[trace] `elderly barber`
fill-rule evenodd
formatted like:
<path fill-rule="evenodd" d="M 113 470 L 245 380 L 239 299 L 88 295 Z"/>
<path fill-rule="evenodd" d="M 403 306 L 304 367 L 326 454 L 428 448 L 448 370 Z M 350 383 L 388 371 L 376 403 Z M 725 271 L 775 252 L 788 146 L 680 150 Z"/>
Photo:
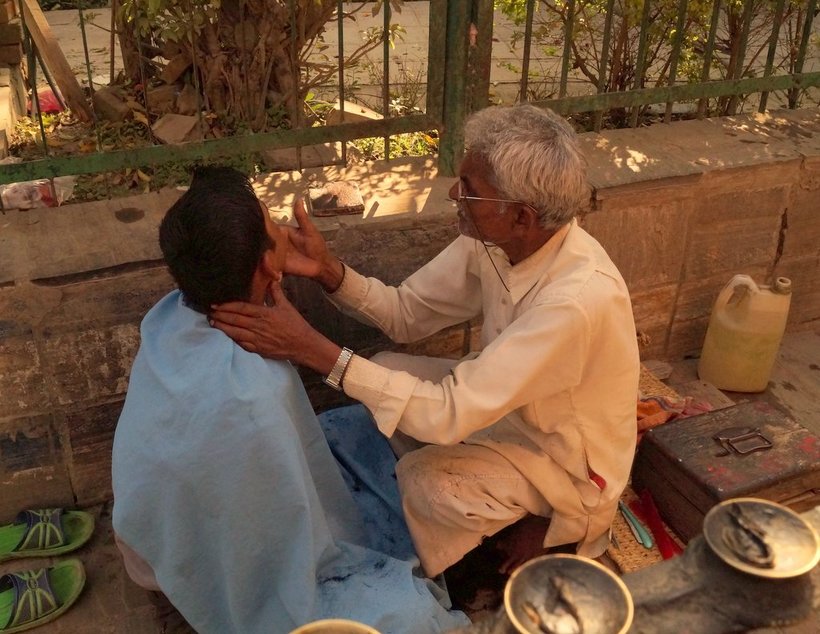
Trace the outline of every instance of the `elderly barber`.
<path fill-rule="evenodd" d="M 366 405 L 384 436 L 407 436 L 420 442 L 402 456 L 396 468 L 407 522 L 426 573 L 434 577 L 459 560 L 485 538 L 526 517 L 530 540 L 520 540 L 510 560 L 514 565 L 552 546 L 576 542 L 578 554 L 594 557 L 606 550 L 611 522 L 628 477 L 634 451 L 639 361 L 630 297 L 621 275 L 599 243 L 579 227 L 574 217 L 589 201 L 584 159 L 569 123 L 549 111 L 523 105 L 487 108 L 470 117 L 465 128 L 466 152 L 449 196 L 457 203 L 459 236 L 435 258 L 395 288 L 359 274 L 335 258 L 299 203 L 294 210 L 298 226 L 289 233 L 294 249 L 285 271 L 315 279 L 340 310 L 382 330 L 396 342 L 412 342 L 482 314 L 481 348 L 458 361 L 383 352 L 368 360 L 341 347 L 313 329 L 286 299 L 278 285 L 271 285 L 272 307 L 232 303 L 215 308 L 212 322 L 245 348 L 268 357 L 290 359 L 325 375 L 327 382 Z"/>

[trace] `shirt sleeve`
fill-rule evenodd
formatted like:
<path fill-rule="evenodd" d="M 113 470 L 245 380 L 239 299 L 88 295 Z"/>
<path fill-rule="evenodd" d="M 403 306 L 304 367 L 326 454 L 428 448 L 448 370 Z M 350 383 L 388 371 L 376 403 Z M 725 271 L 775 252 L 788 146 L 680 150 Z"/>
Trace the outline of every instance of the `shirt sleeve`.
<path fill-rule="evenodd" d="M 488 427 L 510 412 L 526 404 L 572 388 L 580 383 L 590 344 L 590 326 L 587 314 L 578 302 L 569 298 L 554 298 L 528 310 L 509 326 L 475 358 L 461 362 L 439 383 L 421 380 L 405 372 L 389 370 L 358 356 L 354 356 L 345 375 L 344 388 L 347 395 L 364 403 L 372 413 L 382 433 L 390 437 L 397 429 L 423 442 L 439 444 L 456 444 L 480 429 Z"/>
<path fill-rule="evenodd" d="M 481 310 L 481 288 L 480 273 L 474 240 L 459 237 L 432 260 L 396 287 L 386 285 L 375 278 L 364 277 L 347 266 L 341 287 L 327 296 L 339 309 L 363 323 L 376 327 L 397 343 L 407 343 L 417 341 L 450 326 L 466 321 L 478 315 Z"/>

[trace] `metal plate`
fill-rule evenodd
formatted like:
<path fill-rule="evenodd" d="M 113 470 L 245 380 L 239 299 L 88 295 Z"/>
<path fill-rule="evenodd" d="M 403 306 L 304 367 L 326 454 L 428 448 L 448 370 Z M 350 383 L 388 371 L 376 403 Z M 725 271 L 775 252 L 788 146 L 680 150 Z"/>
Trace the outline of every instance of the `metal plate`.
<path fill-rule="evenodd" d="M 721 503 L 711 509 L 704 518 L 703 531 L 705 540 L 714 553 L 726 563 L 736 569 L 757 576 L 771 578 L 789 578 L 804 574 L 813 569 L 820 559 L 820 540 L 812 527 L 796 513 L 785 507 L 770 501 L 753 498 L 735 498 Z M 727 531 L 738 531 L 737 526 L 732 517 L 732 505 L 738 505 L 744 516 L 763 531 L 766 545 L 771 549 L 772 561 L 770 566 L 756 565 L 738 554 L 727 539 Z"/>
<path fill-rule="evenodd" d="M 559 579 L 566 597 L 571 599 L 584 634 L 624 634 L 631 625 L 634 612 L 632 598 L 624 583 L 614 573 L 595 561 L 570 554 L 557 554 L 538 557 L 529 561 L 514 571 L 506 585 L 504 595 L 505 610 L 509 620 L 520 634 L 544 634 L 546 630 L 540 628 L 538 622 L 529 616 L 525 605 L 546 609 L 548 613 L 555 602 L 555 582 Z"/>

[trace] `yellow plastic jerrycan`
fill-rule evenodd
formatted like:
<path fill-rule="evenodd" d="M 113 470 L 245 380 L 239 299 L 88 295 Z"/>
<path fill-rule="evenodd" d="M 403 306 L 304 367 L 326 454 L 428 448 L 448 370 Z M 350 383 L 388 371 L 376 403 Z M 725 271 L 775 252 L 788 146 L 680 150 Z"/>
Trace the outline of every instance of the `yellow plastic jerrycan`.
<path fill-rule="evenodd" d="M 791 298 L 791 281 L 784 277 L 778 277 L 773 286 L 757 285 L 749 275 L 737 275 L 720 291 L 712 311 L 698 367 L 698 377 L 720 389 L 741 392 L 760 392 L 766 388 L 785 329 Z"/>

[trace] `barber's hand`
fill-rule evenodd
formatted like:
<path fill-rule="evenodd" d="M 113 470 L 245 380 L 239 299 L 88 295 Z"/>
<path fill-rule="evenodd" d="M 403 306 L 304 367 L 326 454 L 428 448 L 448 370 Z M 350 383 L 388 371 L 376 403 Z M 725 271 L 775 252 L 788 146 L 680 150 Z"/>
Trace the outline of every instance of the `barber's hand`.
<path fill-rule="evenodd" d="M 290 360 L 324 374 L 329 373 L 342 349 L 313 328 L 287 299 L 278 281 L 270 282 L 268 291 L 273 302 L 273 306 L 264 306 L 243 302 L 230 302 L 214 306 L 209 316 L 210 325 L 221 330 L 247 351 L 257 353 L 266 358 Z"/>
<path fill-rule="evenodd" d="M 331 254 L 323 237 L 308 217 L 302 198 L 297 198 L 294 204 L 294 217 L 298 224 L 298 228 L 288 226 L 288 235 L 292 247 L 285 262 L 284 271 L 286 273 L 315 279 L 321 283 L 327 291 L 332 292 L 336 290 L 341 283 L 343 275 L 343 268 L 341 262 Z"/>
<path fill-rule="evenodd" d="M 272 282 L 269 288 L 269 292 L 274 302 L 274 306 L 265 306 L 242 302 L 230 302 L 214 306 L 209 316 L 211 325 L 223 331 L 245 350 L 273 359 L 281 359 L 296 360 L 298 349 L 304 346 L 304 339 L 312 328 L 295 308 L 287 299 L 278 282 Z"/>

